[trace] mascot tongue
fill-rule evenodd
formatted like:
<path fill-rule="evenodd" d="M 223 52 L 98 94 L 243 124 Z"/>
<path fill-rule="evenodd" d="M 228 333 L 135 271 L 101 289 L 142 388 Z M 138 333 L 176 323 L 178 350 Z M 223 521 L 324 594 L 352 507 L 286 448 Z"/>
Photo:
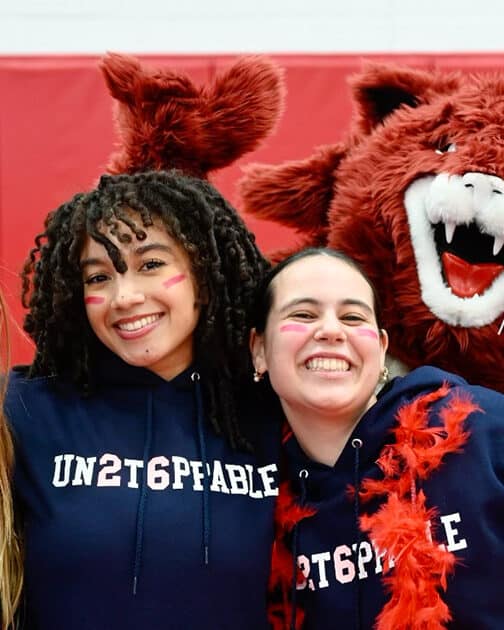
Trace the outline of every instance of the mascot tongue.
<path fill-rule="evenodd" d="M 445 251 L 442 255 L 442 261 L 445 277 L 448 282 L 453 293 L 460 297 L 471 297 L 477 294 L 482 294 L 491 284 L 496 277 L 504 271 L 504 266 L 498 264 L 490 263 L 471 264 L 465 261 L 453 254 Z"/>

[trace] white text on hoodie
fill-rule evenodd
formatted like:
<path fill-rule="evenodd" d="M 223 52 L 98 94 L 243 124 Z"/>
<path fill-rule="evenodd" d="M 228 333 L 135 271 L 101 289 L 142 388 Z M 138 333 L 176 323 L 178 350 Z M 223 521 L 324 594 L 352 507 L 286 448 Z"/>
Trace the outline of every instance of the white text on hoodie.
<path fill-rule="evenodd" d="M 302 582 L 298 583 L 297 589 L 302 590 L 306 588 L 313 590 L 328 588 L 333 581 L 343 584 L 353 582 L 357 574 L 359 580 L 368 578 L 370 574 L 379 574 L 383 571 L 382 560 L 386 552 L 380 552 L 374 543 L 362 540 L 359 546 L 359 553 L 358 568 L 355 564 L 354 559 L 357 547 L 356 542 L 350 545 L 344 544 L 337 545 L 333 550 L 310 554 L 310 558 L 305 554 L 298 555 L 298 565 L 305 578 Z M 462 520 L 459 512 L 440 516 L 439 519 L 444 531 L 446 543 L 438 545 L 450 552 L 458 551 L 467 548 L 467 540 L 461 536 L 458 525 Z M 431 525 L 427 522 L 426 535 L 431 540 Z M 389 566 L 394 567 L 393 557 L 389 559 Z"/>
<path fill-rule="evenodd" d="M 99 457 L 86 457 L 68 453 L 56 455 L 54 459 L 54 473 L 52 483 L 54 487 L 79 486 L 116 487 L 123 485 L 135 489 L 140 487 L 141 472 L 144 467 L 144 461 L 136 459 L 122 458 L 115 454 L 106 453 Z M 278 495 L 277 465 L 273 464 L 257 467 L 247 464 L 222 463 L 219 459 L 206 463 L 207 473 L 210 480 L 210 491 L 235 495 L 246 495 L 257 499 Z M 179 490 L 190 489 L 194 491 L 203 491 L 203 465 L 201 461 L 189 459 L 174 455 L 169 458 L 165 456 L 155 456 L 148 460 L 146 468 L 147 486 L 152 490 Z"/>

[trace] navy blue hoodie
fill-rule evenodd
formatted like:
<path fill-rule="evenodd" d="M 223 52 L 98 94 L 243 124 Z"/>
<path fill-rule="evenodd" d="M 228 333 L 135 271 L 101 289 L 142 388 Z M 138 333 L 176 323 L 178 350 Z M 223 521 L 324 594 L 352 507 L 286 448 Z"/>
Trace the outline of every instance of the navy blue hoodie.
<path fill-rule="evenodd" d="M 273 511 L 277 487 L 277 456 L 279 431 L 260 410 L 248 409 L 255 415 L 258 442 L 255 456 L 233 451 L 224 438 L 216 436 L 199 411 L 199 385 L 191 380 L 190 368 L 168 383 L 146 369 L 130 367 L 109 353 L 101 366 L 96 393 L 86 399 L 72 386 L 50 378 L 28 379 L 16 371 L 10 377 L 5 409 L 12 424 L 16 445 L 15 494 L 25 522 L 26 581 L 23 629 L 30 630 L 181 630 L 207 628 L 218 630 L 259 630 L 267 628 L 266 597 L 273 529 Z M 210 473 L 205 481 L 204 468 Z"/>
<path fill-rule="evenodd" d="M 422 485 L 429 507 L 436 507 L 438 514 L 432 526 L 437 540 L 453 553 L 457 561 L 454 573 L 449 577 L 447 590 L 443 597 L 454 619 L 447 627 L 459 630 L 502 630 L 504 626 L 504 396 L 488 389 L 470 386 L 462 379 L 434 368 L 424 367 L 392 381 L 380 395 L 378 401 L 360 420 L 334 467 L 313 462 L 303 452 L 293 436 L 285 445 L 289 474 L 297 494 L 306 493 L 306 504 L 317 510 L 315 515 L 300 521 L 295 537 L 298 562 L 307 577 L 297 592 L 297 601 L 306 611 L 305 630 L 371 630 L 387 599 L 382 583 L 382 561 L 366 535 L 359 531 L 354 504 L 346 489 L 355 485 L 357 468 L 359 478 L 383 478 L 376 461 L 385 444 L 393 440 L 389 430 L 396 424 L 395 415 L 400 406 L 418 396 L 438 389 L 443 382 L 451 384 L 449 398 L 455 393 L 468 392 L 482 411 L 470 414 L 465 423 L 471 434 L 461 453 L 448 454 L 440 468 L 434 471 Z M 441 424 L 437 413 L 446 402 L 444 398 L 431 406 L 429 416 L 431 425 Z M 357 541 L 361 541 L 359 567 L 354 554 Z M 352 444 L 355 437 L 363 442 L 358 454 Z M 370 511 L 369 505 L 356 506 L 360 514 Z"/>

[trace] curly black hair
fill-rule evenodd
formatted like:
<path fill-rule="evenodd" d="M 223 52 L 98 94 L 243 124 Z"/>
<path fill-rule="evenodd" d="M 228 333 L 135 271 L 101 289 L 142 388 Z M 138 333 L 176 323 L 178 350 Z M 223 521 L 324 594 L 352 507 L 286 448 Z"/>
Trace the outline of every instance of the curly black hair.
<path fill-rule="evenodd" d="M 129 175 L 103 175 L 94 191 L 78 194 L 47 216 L 44 233 L 38 235 L 22 271 L 23 290 L 22 295 L 23 304 L 28 310 L 23 327 L 36 344 L 36 354 L 28 372 L 29 377 L 53 375 L 69 378 L 85 392 L 91 388 L 92 348 L 97 341 L 87 319 L 83 298 L 83 282 L 79 259 L 87 236 L 104 246 L 117 271 L 123 272 L 126 267 L 119 250 L 105 235 L 107 228 L 121 242 L 145 239 L 145 228 L 151 226 L 156 218 L 161 220 L 167 231 L 187 252 L 202 300 L 199 321 L 194 333 L 195 359 L 201 372 L 209 418 L 217 432 L 226 435 L 234 447 L 245 445 L 246 441 L 239 425 L 235 402 L 239 387 L 251 366 L 248 356 L 248 338 L 254 294 L 270 266 L 255 244 L 255 239 L 236 212 L 210 183 L 204 180 L 186 176 L 177 171 L 163 172 L 158 171 Z"/>

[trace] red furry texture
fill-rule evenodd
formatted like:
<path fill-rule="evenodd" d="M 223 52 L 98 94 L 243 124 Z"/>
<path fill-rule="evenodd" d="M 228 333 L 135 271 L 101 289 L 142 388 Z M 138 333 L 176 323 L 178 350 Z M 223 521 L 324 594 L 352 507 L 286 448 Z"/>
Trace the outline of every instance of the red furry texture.
<path fill-rule="evenodd" d="M 425 72 L 388 64 L 369 64 L 351 80 L 356 110 L 345 142 L 319 148 L 313 156 L 303 161 L 274 166 L 253 166 L 247 171 L 241 186 L 244 211 L 297 228 L 304 238 L 302 246 L 321 243 L 342 250 L 359 262 L 375 284 L 383 304 L 383 325 L 389 333 L 390 354 L 412 368 L 427 363 L 461 375 L 468 380 L 504 392 L 504 371 L 498 368 L 504 355 L 504 334 L 497 334 L 504 312 L 489 324 L 453 325 L 433 313 L 423 300 L 404 202 L 405 190 L 420 177 L 442 173 L 460 176 L 468 172 L 488 174 L 504 179 L 504 143 L 501 136 L 504 123 L 504 73 L 477 76 L 454 73 Z M 456 143 L 455 152 L 435 152 L 450 143 Z M 472 242 L 466 242 L 467 251 L 471 252 Z M 504 260 L 502 251 L 498 260 Z"/>
<path fill-rule="evenodd" d="M 239 189 L 247 204 L 247 209 L 262 219 L 274 219 L 303 232 L 309 232 L 315 239 L 317 233 L 324 231 L 328 223 L 327 208 L 332 197 L 335 180 L 335 172 L 345 154 L 346 147 L 342 144 L 331 147 L 323 147 L 313 156 L 307 160 L 289 162 L 277 167 L 271 167 L 253 163 L 243 168 L 245 176 L 239 183 Z"/>
<path fill-rule="evenodd" d="M 357 105 L 357 114 L 354 122 L 356 134 L 370 134 L 377 125 L 383 122 L 386 117 L 403 104 L 415 106 L 421 103 L 426 103 L 442 94 L 451 94 L 457 90 L 460 82 L 458 75 L 428 72 L 419 70 L 409 71 L 391 64 L 380 64 L 368 63 L 363 66 L 362 72 L 350 78 L 349 82 Z"/>
<path fill-rule="evenodd" d="M 290 626 L 292 611 L 290 600 L 293 572 L 293 558 L 286 540 L 295 525 L 302 520 L 315 514 L 315 509 L 308 507 L 301 507 L 297 502 L 288 482 L 281 482 L 275 510 L 275 540 L 272 552 L 271 570 L 269 582 L 269 591 L 271 595 L 268 607 L 269 620 L 273 630 L 287 630 Z M 304 614 L 301 608 L 296 607 L 296 628 L 302 628 Z M 298 582 L 304 578 L 299 570 L 298 577 Z"/>
<path fill-rule="evenodd" d="M 446 589 L 446 576 L 453 571 L 455 560 L 453 554 L 441 548 L 426 537 L 426 523 L 436 515 L 434 511 L 425 509 L 423 492 L 419 492 L 415 505 L 402 500 L 395 494 L 389 496 L 386 508 L 369 518 L 363 517 L 360 522 L 364 530 L 369 530 L 371 536 L 380 549 L 388 549 L 388 554 L 395 558 L 395 568 L 382 580 L 392 596 L 379 615 L 375 627 L 379 630 L 441 630 L 452 617 L 439 592 L 439 588 Z M 390 569 L 385 562 L 384 571 Z"/>
<path fill-rule="evenodd" d="M 295 496 L 291 491 L 288 482 L 282 482 L 278 499 L 276 503 L 275 512 L 275 522 L 280 524 L 283 532 L 290 533 L 295 525 L 303 519 L 313 515 L 315 511 L 313 508 L 305 506 L 303 507 L 298 504 Z"/>
<path fill-rule="evenodd" d="M 427 525 L 436 514 L 436 510 L 426 508 L 424 494 L 415 490 L 417 480 L 424 480 L 439 467 L 447 454 L 458 453 L 469 436 L 462 426 L 468 415 L 479 409 L 466 397 L 456 395 L 438 412 L 443 426 L 429 427 L 428 409 L 430 404 L 446 396 L 450 388 L 446 384 L 434 392 L 419 397 L 399 410 L 397 414 L 398 424 L 393 431 L 395 442 L 383 449 L 377 462 L 384 475 L 383 480 L 363 480 L 360 496 L 365 500 L 386 495 L 386 501 L 375 514 L 361 517 L 360 524 L 380 550 L 386 550 L 383 581 L 391 597 L 378 617 L 376 625 L 377 630 L 441 630 L 452 617 L 441 596 L 447 585 L 446 578 L 454 569 L 455 557 L 427 535 Z"/>
<path fill-rule="evenodd" d="M 260 56 L 244 57 L 218 76 L 207 86 L 196 86 L 189 77 L 179 72 L 145 66 L 132 56 L 109 53 L 101 60 L 101 69 L 111 94 L 116 100 L 115 118 L 120 147 L 111 158 L 107 171 L 115 173 L 177 168 L 191 175 L 206 177 L 210 171 L 227 166 L 245 153 L 254 150 L 265 137 L 271 133 L 283 110 L 284 92 L 282 71 L 272 61 Z"/>

